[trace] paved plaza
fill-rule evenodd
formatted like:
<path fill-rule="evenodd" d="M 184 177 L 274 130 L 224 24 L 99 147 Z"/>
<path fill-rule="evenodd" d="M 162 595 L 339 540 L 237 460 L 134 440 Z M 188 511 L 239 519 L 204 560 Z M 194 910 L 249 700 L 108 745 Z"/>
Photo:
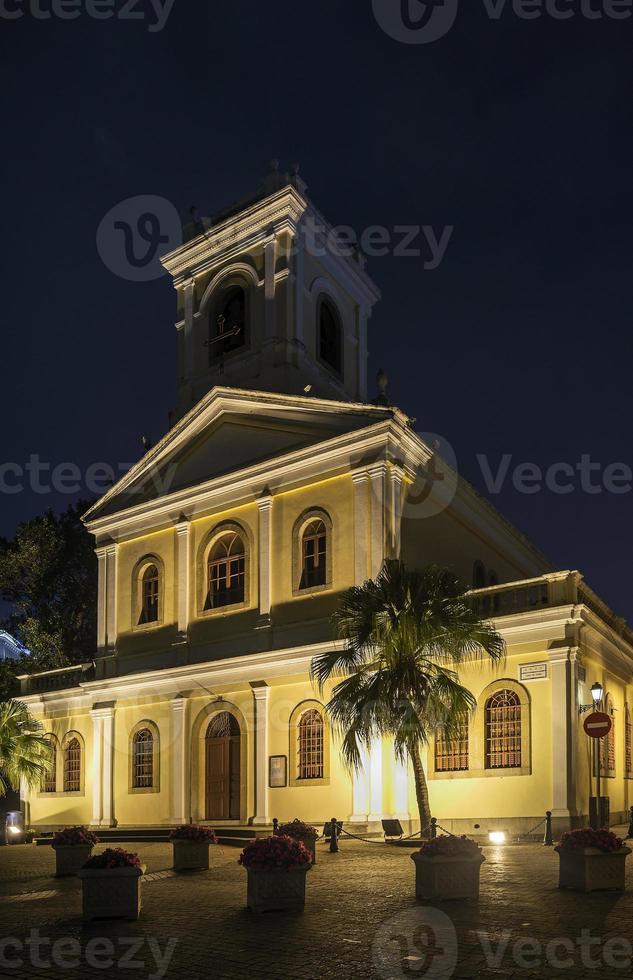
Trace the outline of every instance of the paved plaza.
<path fill-rule="evenodd" d="M 216 980 L 263 978 L 346 978 L 469 978 L 630 977 L 633 910 L 633 858 L 628 861 L 628 892 L 581 895 L 557 890 L 558 854 L 537 844 L 486 847 L 480 903 L 446 903 L 431 909 L 414 899 L 414 866 L 408 849 L 343 840 L 338 856 L 320 846 L 317 865 L 309 874 L 305 914 L 272 913 L 257 916 L 245 910 L 246 873 L 237 863 L 240 850 L 213 846 L 211 871 L 177 876 L 170 872 L 171 848 L 168 844 L 131 844 L 147 865 L 140 922 L 108 921 L 83 926 L 80 916 L 80 887 L 78 879 L 54 879 L 54 851 L 31 845 L 0 848 L 1 978 L 63 977 L 81 979 L 116 975 L 124 978 L 212 978 Z"/>

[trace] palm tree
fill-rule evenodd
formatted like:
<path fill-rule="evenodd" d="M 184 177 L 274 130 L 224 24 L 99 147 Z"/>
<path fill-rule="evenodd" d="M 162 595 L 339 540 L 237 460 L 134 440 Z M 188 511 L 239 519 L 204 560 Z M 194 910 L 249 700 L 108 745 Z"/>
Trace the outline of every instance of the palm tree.
<path fill-rule="evenodd" d="M 457 737 L 459 729 L 476 703 L 472 694 L 459 683 L 456 669 L 467 662 L 487 658 L 497 663 L 505 656 L 505 642 L 489 623 L 481 620 L 469 602 L 463 587 L 449 570 L 434 566 L 412 571 L 398 560 L 387 560 L 376 580 L 346 591 L 333 618 L 337 636 L 345 642 L 344 647 L 315 657 L 311 666 L 312 677 L 322 692 L 326 681 L 340 678 L 326 707 L 334 728 L 341 738 L 343 759 L 349 768 L 357 770 L 362 767 L 361 749 L 367 748 L 375 737 L 393 737 L 396 756 L 402 762 L 408 756 L 412 763 L 421 828 L 428 828 L 431 818 L 426 780 L 420 750 L 436 733 L 449 741 Z"/>
<path fill-rule="evenodd" d="M 10 700 L 0 702 L 0 797 L 6 796 L 11 788 L 18 789 L 23 780 L 31 787 L 39 784 L 45 772 L 49 769 L 52 756 L 51 746 L 44 734 L 41 723 L 32 718 L 26 705 L 18 701 Z"/>

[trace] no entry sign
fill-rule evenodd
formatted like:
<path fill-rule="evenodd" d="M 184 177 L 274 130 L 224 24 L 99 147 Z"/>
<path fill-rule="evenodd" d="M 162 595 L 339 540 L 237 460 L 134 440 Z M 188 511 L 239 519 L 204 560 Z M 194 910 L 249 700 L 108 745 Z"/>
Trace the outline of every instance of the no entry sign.
<path fill-rule="evenodd" d="M 585 732 L 589 737 L 596 738 L 602 738 L 610 733 L 612 726 L 612 720 L 606 713 L 596 712 L 588 716 L 584 722 L 584 728 Z"/>

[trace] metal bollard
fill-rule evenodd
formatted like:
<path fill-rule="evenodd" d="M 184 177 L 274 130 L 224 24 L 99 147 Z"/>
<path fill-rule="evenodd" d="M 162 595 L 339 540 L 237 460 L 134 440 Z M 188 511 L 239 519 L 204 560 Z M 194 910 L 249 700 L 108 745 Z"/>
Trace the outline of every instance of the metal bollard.
<path fill-rule="evenodd" d="M 330 845 L 329 849 L 330 853 L 339 853 L 338 841 L 339 829 L 338 823 L 336 817 L 331 818 L 331 830 Z"/>
<path fill-rule="evenodd" d="M 273 826 L 273 836 L 274 836 L 278 834 L 279 822 L 277 818 L 273 818 L 272 824 Z"/>
<path fill-rule="evenodd" d="M 628 833 L 627 835 L 627 839 L 633 839 L 633 805 L 630 809 L 630 823 Z"/>
<path fill-rule="evenodd" d="M 430 829 L 430 840 L 436 839 L 437 835 L 437 818 L 431 818 Z"/>
<path fill-rule="evenodd" d="M 546 825 L 543 846 L 553 846 L 552 821 L 552 815 L 551 811 L 546 811 Z"/>

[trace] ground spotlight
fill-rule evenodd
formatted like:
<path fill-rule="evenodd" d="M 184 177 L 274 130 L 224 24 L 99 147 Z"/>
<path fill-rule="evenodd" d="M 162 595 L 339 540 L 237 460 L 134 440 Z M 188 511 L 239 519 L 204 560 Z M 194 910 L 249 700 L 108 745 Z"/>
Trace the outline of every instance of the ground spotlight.
<path fill-rule="evenodd" d="M 507 840 L 507 836 L 505 832 L 501 831 L 493 831 L 488 834 L 489 842 L 493 844 L 505 844 Z"/>

